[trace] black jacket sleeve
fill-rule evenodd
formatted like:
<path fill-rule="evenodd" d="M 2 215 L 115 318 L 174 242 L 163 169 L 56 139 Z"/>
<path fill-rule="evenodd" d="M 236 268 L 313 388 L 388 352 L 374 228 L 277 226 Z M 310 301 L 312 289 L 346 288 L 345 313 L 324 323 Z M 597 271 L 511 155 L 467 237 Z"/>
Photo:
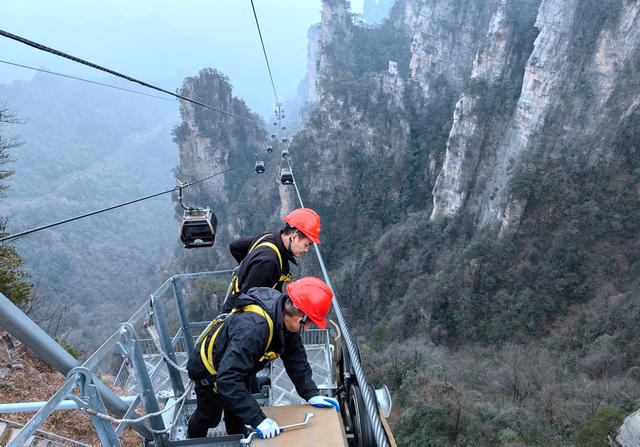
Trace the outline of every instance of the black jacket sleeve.
<path fill-rule="evenodd" d="M 247 276 L 242 278 L 241 287 L 241 292 L 245 293 L 250 289 L 254 287 L 272 287 L 280 280 L 280 275 L 279 262 L 275 253 L 270 247 L 259 247 L 253 251 L 260 250 L 254 257 L 253 252 L 249 262 L 246 267 Z"/>
<path fill-rule="evenodd" d="M 242 238 L 234 240 L 230 245 L 229 248 L 231 254 L 239 264 L 246 256 L 248 252 L 252 242 L 253 238 Z"/>
<path fill-rule="evenodd" d="M 319 395 L 318 390 L 316 385 L 312 379 L 312 370 L 307 360 L 306 352 L 302 343 L 301 337 L 296 333 L 287 333 L 285 336 L 285 349 L 281 356 L 286 371 L 293 383 L 297 392 L 303 399 L 307 400 L 314 396 Z"/>
<path fill-rule="evenodd" d="M 249 312 L 236 315 L 229 326 L 228 341 L 225 351 L 220 361 L 216 378 L 217 391 L 227 402 L 232 409 L 234 414 L 246 424 L 256 427 L 266 418 L 260 407 L 247 388 L 247 378 L 251 370 L 255 369 L 257 361 L 264 353 L 269 334 L 268 324 L 264 318 Z"/>

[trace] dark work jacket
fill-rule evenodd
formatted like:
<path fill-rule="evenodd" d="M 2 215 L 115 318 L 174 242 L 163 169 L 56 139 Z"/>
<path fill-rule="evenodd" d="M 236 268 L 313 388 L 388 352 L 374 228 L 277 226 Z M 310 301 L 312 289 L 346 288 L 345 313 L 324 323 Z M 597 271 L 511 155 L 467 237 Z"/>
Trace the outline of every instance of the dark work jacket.
<path fill-rule="evenodd" d="M 253 312 L 239 312 L 233 314 L 226 319 L 214 342 L 212 361 L 218 374 L 212 377 L 202 362 L 200 354 L 201 343 L 197 344 L 187 363 L 189 377 L 196 382 L 206 378 L 214 378 L 217 392 L 225 399 L 235 415 L 246 424 L 256 427 L 266 418 L 259 405 L 250 393 L 247 386 L 248 377 L 255 374 L 262 369 L 267 361 L 258 361 L 264 354 L 268 344 L 269 330 L 267 321 L 264 317 Z M 274 324 L 273 337 L 269 350 L 279 354 L 287 372 L 300 396 L 306 400 L 318 394 L 317 386 L 312 379 L 312 373 L 300 335 L 287 330 L 284 323 L 284 295 L 270 288 L 258 287 L 237 296 L 238 308 L 251 304 L 256 304 L 263 308 L 271 317 Z M 207 344 L 215 329 L 203 340 Z"/>
<path fill-rule="evenodd" d="M 280 232 L 275 231 L 260 242 L 271 242 L 277 247 L 282 258 L 282 269 L 277 255 L 271 247 L 265 246 L 257 247 L 249 254 L 249 250 L 258 239 L 266 233 L 249 238 L 237 239 L 230 244 L 230 251 L 233 257 L 241 264 L 238 274 L 238 282 L 241 294 L 254 287 L 270 287 L 282 292 L 283 282 L 279 280 L 282 275 L 288 275 L 290 271 L 289 261 L 297 266 L 296 259 L 283 244 Z M 223 312 L 229 312 L 235 305 L 235 299 L 238 293 L 232 293 L 223 306 Z"/>

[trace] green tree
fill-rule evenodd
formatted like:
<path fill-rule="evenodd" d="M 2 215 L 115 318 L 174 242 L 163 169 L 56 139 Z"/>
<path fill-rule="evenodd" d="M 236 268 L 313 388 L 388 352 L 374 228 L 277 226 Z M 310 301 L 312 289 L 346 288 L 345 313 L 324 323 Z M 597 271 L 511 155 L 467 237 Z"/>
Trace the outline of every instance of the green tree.
<path fill-rule="evenodd" d="M 624 419 L 624 415 L 618 409 L 606 406 L 602 406 L 597 409 L 595 413 L 589 417 L 585 426 L 577 430 L 572 436 L 576 446 L 583 447 L 607 447 L 609 444 L 607 440 L 607 435 L 614 435 Z"/>
<path fill-rule="evenodd" d="M 15 249 L 5 243 L 0 243 L 0 291 L 18 306 L 25 307 L 30 301 L 32 285 L 30 281 L 30 274 L 22 268 L 23 262 Z M 11 160 L 9 154 L 10 150 L 17 148 L 23 143 L 6 133 L 5 128 L 7 124 L 20 124 L 19 120 L 6 105 L 0 105 L 0 182 L 15 172 L 5 167 Z M 6 218 L 0 217 L 0 237 L 6 236 Z M 9 185 L 0 183 L 0 194 L 4 194 Z"/>

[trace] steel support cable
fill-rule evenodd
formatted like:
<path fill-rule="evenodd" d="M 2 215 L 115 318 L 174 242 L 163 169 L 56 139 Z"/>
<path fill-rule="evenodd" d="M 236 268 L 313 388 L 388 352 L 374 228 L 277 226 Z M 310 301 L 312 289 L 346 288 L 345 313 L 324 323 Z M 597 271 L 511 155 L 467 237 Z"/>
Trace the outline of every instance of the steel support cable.
<path fill-rule="evenodd" d="M 145 327 L 150 335 L 155 346 L 162 358 L 171 366 L 177 370 L 183 372 L 188 373 L 187 368 L 180 365 L 173 361 L 168 354 L 164 352 L 160 343 L 159 336 L 156 329 L 152 325 L 145 324 Z"/>
<path fill-rule="evenodd" d="M 383 427 L 374 398 L 369 388 L 356 348 L 355 344 L 352 339 L 346 322 L 329 278 L 327 270 L 317 244 L 313 244 L 318 259 L 325 281 L 334 294 L 332 301 L 334 308 L 350 358 L 365 405 L 368 417 L 373 426 L 374 434 L 378 447 L 389 447 L 390 445 Z M 292 174 L 294 187 L 301 207 L 305 207 L 294 177 L 290 159 L 287 157 L 287 162 Z"/>
<path fill-rule="evenodd" d="M 146 200 L 182 189 L 186 188 L 205 181 L 211 178 L 229 171 L 235 168 L 235 166 L 218 172 L 204 178 L 175 187 L 171 189 L 133 200 L 102 209 L 77 216 L 50 224 L 38 227 L 15 234 L 0 238 L 0 243 L 7 241 L 16 239 L 29 234 L 77 220 L 108 211 Z"/>
<path fill-rule="evenodd" d="M 56 72 L 40 68 L 37 68 L 8 61 L 2 60 L 0 58 L 0 63 L 15 66 L 49 74 L 93 84 L 107 87 L 128 92 L 146 96 L 155 98 L 167 101 L 173 101 L 173 99 L 168 98 L 150 94 L 138 91 L 116 86 L 109 84 L 90 80 L 74 76 Z"/>
<path fill-rule="evenodd" d="M 278 96 L 276 92 L 275 84 L 273 78 L 270 66 L 265 47 L 264 42 L 255 8 L 253 0 L 251 0 L 251 4 L 256 24 L 264 55 L 271 83 L 276 101 L 276 105 L 279 103 Z"/>
<path fill-rule="evenodd" d="M 175 406 L 184 402 L 189 394 L 192 390 L 193 382 L 190 382 L 185 391 L 181 396 L 169 405 L 165 406 L 163 409 L 156 412 L 146 414 L 138 418 L 130 419 L 132 418 L 126 418 L 118 419 L 106 414 L 97 412 L 91 408 L 87 408 L 82 411 L 105 420 L 118 424 L 134 424 L 156 416 L 160 416 L 165 413 L 174 408 Z M 167 433 L 171 428 L 161 430 L 156 430 L 150 429 L 150 431 L 157 433 Z M 175 420 L 171 426 L 171 427 L 175 424 Z"/>
<path fill-rule="evenodd" d="M 175 97 L 226 115 L 252 122 L 260 123 L 259 121 L 252 118 L 240 115 L 212 106 L 200 102 L 193 99 L 167 90 L 109 69 L 96 64 L 60 51 L 16 35 L 0 29 L 0 35 L 11 39 L 32 47 L 73 61 L 96 69 L 138 84 L 170 95 Z"/>

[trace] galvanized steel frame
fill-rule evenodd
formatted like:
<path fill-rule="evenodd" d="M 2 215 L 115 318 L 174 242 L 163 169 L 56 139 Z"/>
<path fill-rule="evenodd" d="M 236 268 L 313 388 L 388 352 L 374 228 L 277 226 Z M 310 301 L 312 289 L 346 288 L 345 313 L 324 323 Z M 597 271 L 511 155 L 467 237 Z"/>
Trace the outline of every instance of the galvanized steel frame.
<path fill-rule="evenodd" d="M 175 353 L 173 347 L 179 335 L 183 335 L 188 352 L 193 349 L 194 345 L 191 327 L 199 327 L 189 322 L 181 288 L 181 281 L 187 279 L 196 279 L 231 274 L 233 269 L 216 271 L 174 275 L 167 280 L 130 318 L 81 365 L 7 298 L 0 292 L 0 325 L 57 370 L 68 375 L 64 383 L 49 401 L 43 405 L 7 447 L 21 447 L 31 437 L 58 406 L 68 397 L 80 402 L 85 402 L 96 411 L 102 413 L 106 412 L 105 405 L 119 417 L 127 418 L 132 415 L 141 399 L 147 413 L 159 411 L 158 402 L 150 380 L 160 370 L 161 360 L 149 376 L 134 327 L 152 308 L 160 337 L 163 350 L 175 361 Z M 91 371 L 117 344 L 130 356 L 135 375 L 142 387 L 140 400 L 136 399 L 129 405 L 123 401 L 93 375 Z M 159 297 L 172 287 L 181 324 L 179 332 L 173 340 L 170 339 L 166 320 Z M 120 424 L 114 432 L 111 423 L 104 424 L 94 420 L 94 425 L 103 445 L 120 445 L 117 439 L 125 425 Z M 166 446 L 168 442 L 166 435 L 153 434 L 142 422 L 131 425 L 146 440 L 154 440 L 157 446 Z M 184 393 L 184 385 L 177 371 L 167 363 L 175 396 Z M 149 418 L 153 430 L 164 430 L 164 423 L 161 416 Z M 83 397 L 68 394 L 78 385 L 83 392 Z M 123 338 L 124 344 L 118 341 Z"/>

